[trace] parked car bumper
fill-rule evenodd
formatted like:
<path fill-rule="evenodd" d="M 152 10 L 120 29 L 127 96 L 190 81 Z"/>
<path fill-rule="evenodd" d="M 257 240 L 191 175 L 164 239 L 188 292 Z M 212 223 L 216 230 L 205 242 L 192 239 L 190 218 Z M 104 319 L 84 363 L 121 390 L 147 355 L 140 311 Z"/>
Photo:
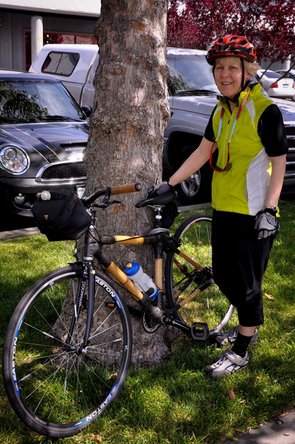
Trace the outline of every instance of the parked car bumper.
<path fill-rule="evenodd" d="M 15 215 L 26 217 L 32 217 L 31 206 L 36 199 L 36 195 L 44 190 L 55 191 L 62 188 L 67 187 L 71 188 L 81 196 L 84 192 L 86 180 L 86 175 L 79 177 L 73 177 L 69 179 L 41 180 L 38 181 L 38 178 L 33 177 L 25 178 L 19 178 L 15 177 L 6 179 L 0 178 L 0 194 L 1 202 Z M 72 166 L 75 170 L 78 164 L 73 164 Z M 81 161 L 81 167 L 84 171 L 84 166 Z"/>
<path fill-rule="evenodd" d="M 295 96 L 295 89 L 293 93 L 292 92 L 290 93 L 282 91 L 276 91 L 272 90 L 270 91 L 269 89 L 268 94 L 271 97 L 280 98 L 284 98 L 293 99 Z"/>

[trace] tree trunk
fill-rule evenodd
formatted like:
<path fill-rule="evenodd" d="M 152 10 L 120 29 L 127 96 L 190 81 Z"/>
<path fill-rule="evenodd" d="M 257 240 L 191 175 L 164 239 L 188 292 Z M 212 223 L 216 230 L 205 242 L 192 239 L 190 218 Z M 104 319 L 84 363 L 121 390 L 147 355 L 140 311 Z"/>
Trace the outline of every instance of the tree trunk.
<path fill-rule="evenodd" d="M 91 122 L 90 138 L 86 151 L 87 179 L 87 193 L 103 186 L 138 182 L 142 183 L 142 193 L 135 193 L 117 197 L 122 201 L 122 205 L 115 205 L 105 210 L 99 210 L 97 218 L 97 226 L 101 234 L 138 234 L 147 233 L 151 227 L 153 218 L 151 209 L 136 209 L 134 205 L 145 193 L 150 186 L 161 181 L 162 169 L 163 134 L 169 115 L 167 95 L 166 34 L 167 0 L 102 0 L 101 14 L 97 28 L 97 34 L 100 51 L 100 61 L 95 80 L 95 102 Z M 145 333 L 138 319 L 133 318 L 134 342 L 133 362 L 136 366 L 147 365 L 162 361 L 170 352 L 163 339 L 165 330 L 162 326 L 159 331 L 152 335 Z M 153 255 L 150 247 L 132 247 L 117 246 L 104 250 L 122 269 L 131 260 L 137 260 L 148 274 L 153 275 Z M 131 296 L 119 289 L 120 294 L 124 293 L 130 302 Z"/>

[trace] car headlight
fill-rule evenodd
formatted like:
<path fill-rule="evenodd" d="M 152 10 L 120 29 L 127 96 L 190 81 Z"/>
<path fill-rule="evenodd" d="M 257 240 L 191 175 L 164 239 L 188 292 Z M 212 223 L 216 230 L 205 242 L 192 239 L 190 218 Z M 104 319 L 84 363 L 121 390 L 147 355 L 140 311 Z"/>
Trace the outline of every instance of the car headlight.
<path fill-rule="evenodd" d="M 22 174 L 28 169 L 30 162 L 29 158 L 26 152 L 22 149 L 16 146 L 12 145 L 7 145 L 0 149 L 0 166 L 11 173 L 17 175 Z"/>

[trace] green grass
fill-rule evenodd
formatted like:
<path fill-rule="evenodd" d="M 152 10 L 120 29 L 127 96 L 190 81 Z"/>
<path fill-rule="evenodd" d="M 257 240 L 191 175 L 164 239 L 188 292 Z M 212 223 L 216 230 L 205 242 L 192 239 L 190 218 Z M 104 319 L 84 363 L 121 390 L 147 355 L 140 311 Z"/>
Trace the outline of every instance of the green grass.
<path fill-rule="evenodd" d="M 260 329 L 258 345 L 251 347 L 251 364 L 241 372 L 221 380 L 208 379 L 203 370 L 204 366 L 218 357 L 220 350 L 213 347 L 191 346 L 189 342 L 177 342 L 170 361 L 148 369 L 131 371 L 122 394 L 100 419 L 80 434 L 74 437 L 54 442 L 89 444 L 99 443 L 114 444 L 219 444 L 295 406 L 294 394 L 295 390 L 295 296 L 294 292 L 295 272 L 295 203 L 290 201 L 281 204 L 282 226 L 280 235 L 275 242 L 264 283 L 265 325 Z M 22 294 L 41 275 L 72 260 L 73 242 L 48 243 L 42 235 L 1 241 L 0 258 L 0 284 L 1 310 L 0 314 L 1 346 L 9 317 Z M 0 444 L 28 444 L 53 442 L 30 431 L 20 422 L 12 410 L 5 396 L 1 380 L 0 397 Z"/>

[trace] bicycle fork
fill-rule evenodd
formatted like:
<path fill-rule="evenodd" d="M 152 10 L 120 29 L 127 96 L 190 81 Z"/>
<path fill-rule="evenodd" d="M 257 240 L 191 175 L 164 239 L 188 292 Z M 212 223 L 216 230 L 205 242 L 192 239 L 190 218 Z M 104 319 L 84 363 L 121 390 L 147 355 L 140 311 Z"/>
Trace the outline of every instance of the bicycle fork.
<path fill-rule="evenodd" d="M 92 328 L 94 311 L 95 287 L 95 271 L 93 263 L 94 257 L 92 253 L 92 245 L 89 231 L 85 235 L 83 256 L 83 260 L 71 265 L 78 276 L 78 287 L 76 290 L 76 294 L 73 295 L 73 314 L 66 341 L 66 345 L 71 349 L 73 348 L 72 341 L 75 330 L 77 328 L 82 307 L 85 306 L 87 313 L 86 323 L 82 341 L 79 340 L 80 345 L 78 348 L 74 347 L 77 353 L 83 353 L 86 349 L 89 342 L 91 329 Z M 95 215 L 93 211 L 92 216 L 92 222 L 91 226 L 93 230 L 95 222 Z"/>
<path fill-rule="evenodd" d="M 81 344 L 76 351 L 81 352 L 85 351 L 89 341 L 93 321 L 94 307 L 94 303 L 95 275 L 95 271 L 92 264 L 93 260 L 89 259 L 80 264 L 79 272 L 80 276 L 78 282 L 78 287 L 75 294 L 73 296 L 73 314 L 65 343 L 71 350 L 73 347 L 72 343 L 73 341 L 74 333 L 77 327 L 82 308 L 84 304 L 87 311 L 87 315 L 84 334 L 83 335 L 83 340 L 79 343 Z"/>

